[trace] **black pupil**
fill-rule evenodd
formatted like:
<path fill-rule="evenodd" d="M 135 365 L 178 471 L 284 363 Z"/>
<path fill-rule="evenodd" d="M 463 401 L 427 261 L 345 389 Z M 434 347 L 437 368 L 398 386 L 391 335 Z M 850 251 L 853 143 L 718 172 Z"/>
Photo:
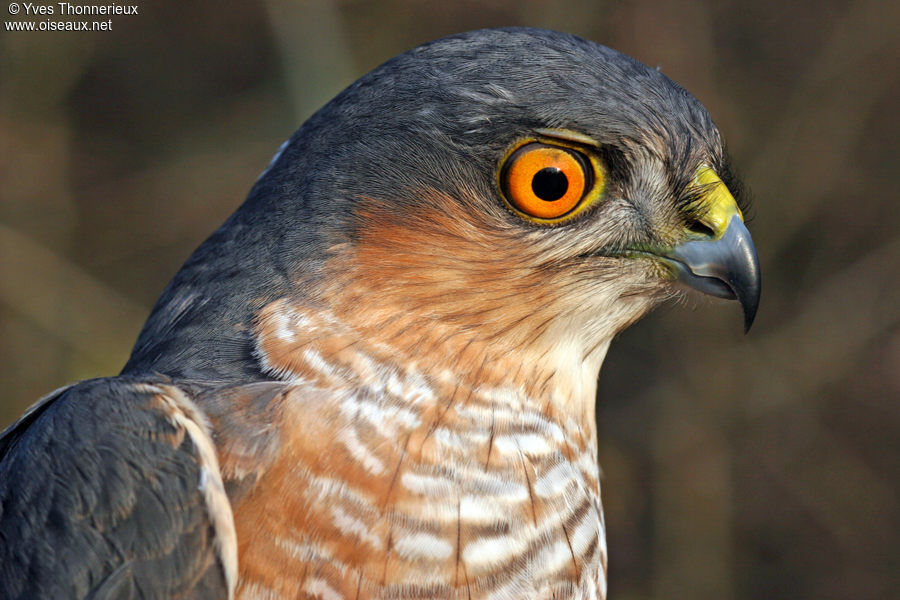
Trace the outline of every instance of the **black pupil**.
<path fill-rule="evenodd" d="M 558 200 L 564 196 L 568 188 L 569 183 L 565 174 L 559 169 L 555 167 L 546 167 L 537 172 L 534 176 L 532 182 L 532 189 L 535 195 L 542 200 L 550 202 Z"/>

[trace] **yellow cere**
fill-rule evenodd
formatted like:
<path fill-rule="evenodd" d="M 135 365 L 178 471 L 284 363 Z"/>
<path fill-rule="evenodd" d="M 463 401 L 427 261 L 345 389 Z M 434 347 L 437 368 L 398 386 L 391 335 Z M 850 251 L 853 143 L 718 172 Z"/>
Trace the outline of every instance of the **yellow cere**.
<path fill-rule="evenodd" d="M 712 168 L 707 165 L 701 165 L 695 177 L 695 184 L 703 190 L 702 196 L 699 202 L 706 212 L 700 219 L 704 224 L 710 227 L 715 234 L 715 238 L 719 239 L 724 233 L 733 215 L 737 214 L 743 222 L 743 216 L 734 198 L 724 183 Z"/>

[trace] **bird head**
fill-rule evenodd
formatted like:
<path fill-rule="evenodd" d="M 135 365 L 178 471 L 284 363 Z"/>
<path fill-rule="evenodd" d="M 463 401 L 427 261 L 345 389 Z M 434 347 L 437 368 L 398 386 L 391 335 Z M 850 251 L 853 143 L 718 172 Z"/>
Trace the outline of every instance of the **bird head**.
<path fill-rule="evenodd" d="M 720 135 L 705 109 L 694 97 L 663 74 L 613 50 L 573 36 L 535 29 L 482 30 L 439 40 L 402 54 L 357 81 L 312 117 L 285 146 L 253 188 L 248 200 L 210 242 L 205 255 L 234 254 L 228 273 L 258 266 L 255 285 L 245 284 L 238 298 L 254 297 L 264 322 L 288 304 L 319 307 L 357 336 L 408 355 L 433 354 L 436 364 L 471 351 L 473 368 L 489 354 L 528 353 L 549 364 L 585 362 L 595 375 L 611 338 L 662 300 L 687 287 L 740 302 L 749 328 L 759 300 L 759 270 L 755 249 L 745 226 Z M 204 277 L 196 267 L 182 281 Z"/>

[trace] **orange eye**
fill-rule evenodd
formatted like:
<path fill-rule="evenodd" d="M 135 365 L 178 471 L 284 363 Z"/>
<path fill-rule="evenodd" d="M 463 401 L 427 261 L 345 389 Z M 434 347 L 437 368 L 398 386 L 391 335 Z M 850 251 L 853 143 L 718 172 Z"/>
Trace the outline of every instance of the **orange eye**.
<path fill-rule="evenodd" d="M 538 143 L 529 143 L 516 150 L 507 160 L 501 175 L 502 188 L 507 199 L 515 208 L 529 216 L 541 219 L 556 219 L 574 210 L 593 184 L 593 172 L 586 157 L 571 149 Z"/>

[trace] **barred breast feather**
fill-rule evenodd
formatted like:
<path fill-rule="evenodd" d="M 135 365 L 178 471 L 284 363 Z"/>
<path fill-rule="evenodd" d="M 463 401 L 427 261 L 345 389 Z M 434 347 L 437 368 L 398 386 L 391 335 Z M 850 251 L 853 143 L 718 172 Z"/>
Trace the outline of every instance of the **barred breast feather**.
<path fill-rule="evenodd" d="M 557 411 L 552 386 L 545 387 L 546 397 L 532 397 L 524 386 L 479 386 L 448 371 L 434 375 L 394 361 L 386 348 L 363 348 L 339 339 L 330 316 L 280 305 L 262 314 L 258 358 L 283 383 L 243 386 L 231 394 L 216 393 L 230 406 L 245 405 L 240 429 L 208 407 L 219 434 L 222 468 L 234 499 L 241 572 L 236 596 L 245 600 L 290 597 L 325 598 L 479 598 L 489 599 L 554 598 L 604 598 L 606 555 L 594 426 Z M 254 430 L 246 413 L 260 414 L 259 427 Z"/>

